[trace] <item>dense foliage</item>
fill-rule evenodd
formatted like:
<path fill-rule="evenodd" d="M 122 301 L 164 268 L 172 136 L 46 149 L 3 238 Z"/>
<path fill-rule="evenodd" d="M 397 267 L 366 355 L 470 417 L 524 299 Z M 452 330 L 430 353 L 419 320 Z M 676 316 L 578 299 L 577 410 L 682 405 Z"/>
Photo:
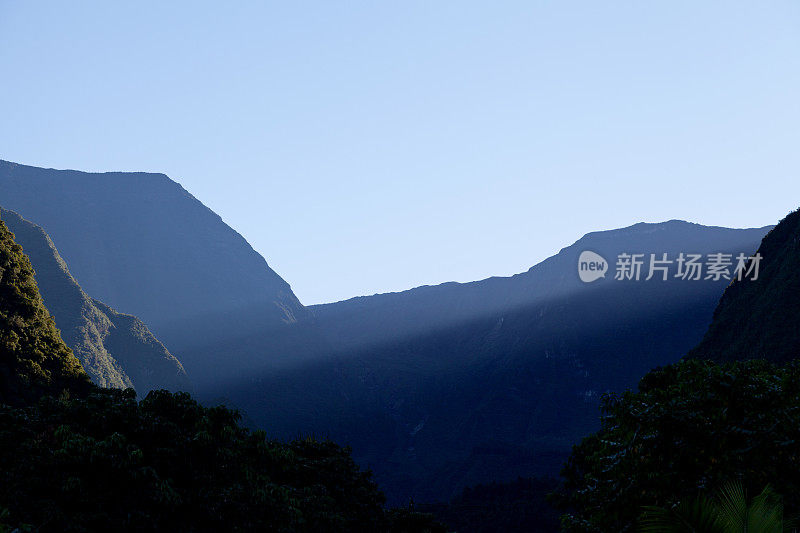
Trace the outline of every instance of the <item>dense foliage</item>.
<path fill-rule="evenodd" d="M 793 521 L 785 519 L 781 497 L 768 487 L 749 501 L 743 486 L 738 482 L 730 482 L 725 484 L 713 499 L 704 494 L 693 500 L 687 500 L 672 508 L 649 507 L 644 512 L 640 521 L 642 533 L 682 533 L 691 532 L 714 533 L 784 533 L 797 530 L 792 529 Z"/>
<path fill-rule="evenodd" d="M 76 357 L 64 343 L 39 293 L 30 262 L 4 224 L 0 221 L 0 532 L 18 529 L 24 531 L 167 531 L 382 532 L 441 532 L 431 517 L 408 510 L 384 511 L 384 497 L 371 478 L 371 473 L 359 470 L 348 450 L 328 441 L 305 439 L 285 443 L 267 439 L 265 432 L 252 432 L 240 426 L 238 413 L 222 407 L 204 408 L 187 394 L 154 391 L 138 402 L 134 390 L 101 389 L 92 385 Z"/>
<path fill-rule="evenodd" d="M 42 301 L 34 277 L 34 272 L 29 260 L 2 221 L 0 221 L 0 403 L 16 403 L 37 398 L 44 392 L 57 392 L 65 389 L 86 391 L 89 386 L 89 380 L 78 360 L 63 342 L 52 318 Z"/>
<path fill-rule="evenodd" d="M 9 508 L 8 522 L 15 524 L 29 524 L 42 531 L 112 531 L 151 530 L 176 531 L 302 531 L 314 532 L 387 531 L 393 526 L 389 518 L 416 526 L 393 531 L 429 531 L 433 524 L 428 517 L 399 512 L 384 514 L 383 497 L 367 472 L 360 471 L 346 450 L 329 441 L 301 440 L 285 443 L 268 440 L 263 432 L 251 432 L 238 426 L 238 414 L 222 407 L 204 409 L 186 394 L 155 391 L 138 403 L 132 389 L 121 391 L 99 389 L 82 399 L 43 397 L 36 406 L 22 408 L 0 407 L 0 508 Z"/>
<path fill-rule="evenodd" d="M 779 367 L 762 360 L 721 364 L 706 361 L 689 360 L 652 372 L 642 379 L 638 391 L 606 396 L 603 403 L 602 429 L 576 446 L 564 470 L 565 490 L 557 499 L 567 513 L 561 518 L 564 531 L 587 531 L 618 532 L 633 531 L 644 506 L 670 507 L 704 492 L 711 491 L 732 480 L 740 480 L 751 493 L 756 493 L 771 482 L 779 494 L 786 495 L 786 509 L 794 514 L 800 503 L 800 362 Z"/>

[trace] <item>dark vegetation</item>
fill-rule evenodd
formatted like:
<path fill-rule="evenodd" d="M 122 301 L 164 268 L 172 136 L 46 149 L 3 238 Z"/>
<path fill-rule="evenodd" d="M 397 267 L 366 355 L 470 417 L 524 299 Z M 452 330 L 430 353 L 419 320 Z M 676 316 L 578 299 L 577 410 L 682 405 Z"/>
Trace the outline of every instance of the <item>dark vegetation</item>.
<path fill-rule="evenodd" d="M 566 512 L 561 525 L 565 531 L 633 532 L 645 506 L 670 507 L 716 489 L 733 480 L 741 481 L 750 493 L 756 494 L 770 483 L 785 499 L 785 506 L 789 515 L 800 510 L 800 364 L 793 362 L 782 368 L 762 360 L 719 364 L 708 361 L 688 360 L 653 372 L 643 378 L 638 391 L 608 396 L 604 399 L 602 429 L 576 446 L 563 473 L 565 480 L 564 495 L 556 498 Z"/>
<path fill-rule="evenodd" d="M 400 512 L 388 513 L 381 507 L 385 499 L 368 474 L 358 469 L 348 451 L 329 441 L 306 439 L 286 443 L 269 440 L 263 432 L 251 432 L 239 426 L 237 413 L 221 407 L 204 409 L 187 394 L 154 391 L 138 403 L 133 390 L 96 389 L 84 398 L 43 398 L 35 405 L 23 408 L 0 407 L 0 502 L 10 510 L 8 521 L 17 524 L 29 524 L 42 531 L 297 531 L 312 532 L 389 531 L 395 522 L 416 520 L 418 527 L 410 531 L 428 531 L 435 526 L 427 516 Z"/>
<path fill-rule="evenodd" d="M 800 212 L 791 213 L 765 237 L 759 251 L 764 261 L 759 279 L 733 282 L 723 295 L 705 339 L 684 361 L 650 372 L 641 380 L 638 390 L 603 397 L 601 430 L 576 445 L 562 474 L 566 483 L 552 498 L 565 512 L 561 523 L 563 531 L 600 532 L 635 531 L 644 509 L 657 507 L 673 515 L 692 510 L 693 500 L 739 482 L 747 494 L 756 495 L 766 487 L 783 497 L 782 505 L 788 516 L 796 516 L 800 510 L 800 364 L 796 357 L 800 350 L 797 326 L 800 320 L 800 285 L 797 277 Z"/>
<path fill-rule="evenodd" d="M 642 533 L 682 533 L 688 531 L 708 533 L 737 533 L 741 532 L 784 533 L 795 530 L 795 521 L 785 515 L 781 497 L 769 486 L 750 499 L 741 483 L 733 481 L 726 484 L 711 497 L 707 495 L 699 495 L 695 500 L 687 500 L 676 506 L 668 508 L 648 507 L 644 512 L 640 521 Z"/>
<path fill-rule="evenodd" d="M 462 488 L 492 481 L 511 481 L 520 476 L 556 476 L 575 441 L 599 428 L 597 413 L 602 393 L 630 389 L 651 368 L 677 361 L 702 338 L 726 282 L 668 280 L 620 282 L 609 279 L 587 286 L 577 280 L 577 257 L 583 248 L 597 249 L 608 258 L 623 250 L 649 252 L 678 250 L 684 240 L 697 251 L 710 253 L 720 243 L 739 243 L 731 249 L 753 254 L 763 232 L 738 232 L 677 222 L 634 227 L 591 235 L 523 275 L 462 286 L 454 284 L 324 306 L 318 318 L 320 329 L 347 349 L 333 357 L 223 385 L 218 393 L 246 411 L 257 426 L 270 428 L 280 435 L 292 436 L 300 426 L 352 446 L 357 463 L 370 465 L 392 504 L 416 501 L 450 501 Z M 481 298 L 499 309 L 423 333 L 416 315 L 431 316 L 427 304 L 443 315 L 430 321 L 442 324 L 449 310 L 479 309 Z M 393 341 L 371 344 L 359 336 L 359 323 L 372 336 L 375 328 Z M 502 308 L 501 300 L 530 298 L 528 305 Z"/>
<path fill-rule="evenodd" d="M 29 260 L 1 220 L 0 222 L 0 403 L 16 405 L 35 400 L 45 392 L 58 392 L 65 390 L 85 392 L 90 388 L 89 378 L 72 352 L 63 342 L 52 318 L 42 301 L 34 277 L 33 269 Z"/>
<path fill-rule="evenodd" d="M 252 432 L 239 424 L 239 414 L 223 407 L 205 408 L 185 393 L 152 392 L 138 402 L 134 390 L 101 389 L 91 384 L 80 363 L 63 341 L 39 294 L 30 262 L 4 224 L 0 221 L 0 531 L 15 528 L 39 531 L 242 531 L 331 532 L 372 531 L 442 532 L 430 516 L 407 510 L 384 511 L 384 497 L 370 476 L 353 462 L 349 450 L 330 442 L 307 438 L 286 443 L 268 439 L 263 431 Z"/>
<path fill-rule="evenodd" d="M 277 437 L 290 438 L 306 430 L 352 446 L 357 463 L 371 467 L 392 504 L 405 504 L 411 496 L 418 501 L 449 501 L 467 486 L 534 475 L 555 475 L 576 439 L 599 428 L 596 413 L 601 393 L 632 387 L 651 367 L 676 361 L 701 339 L 725 282 L 640 282 L 628 287 L 608 279 L 582 286 L 575 272 L 578 253 L 589 248 L 612 260 L 620 252 L 752 252 L 767 229 L 733 230 L 672 221 L 593 233 L 522 274 L 466 284 L 449 284 L 307 308 L 300 305 L 289 287 L 235 231 L 178 185 L 162 175 L 138 173 L 93 174 L 42 169 L 0 162 L 0 198 L 4 206 L 41 225 L 52 237 L 71 270 L 88 293 L 115 308 L 138 315 L 183 364 L 203 403 L 226 399 L 246 413 L 247 419 Z"/>
<path fill-rule="evenodd" d="M 465 285 L 451 284 L 319 307 L 309 313 L 245 243 L 194 199 L 163 176 L 143 175 L 64 175 L 2 163 L 0 167 L 0 192 L 56 229 L 85 276 L 115 299 L 131 301 L 152 315 L 202 377 L 213 375 L 221 360 L 232 363 L 224 388 L 203 392 L 231 398 L 274 437 L 297 435 L 300 428 L 355 446 L 357 462 L 376 467 L 376 480 L 387 483 L 393 503 L 447 499 L 450 503 L 384 510 L 382 495 L 368 473 L 359 469 L 347 450 L 327 440 L 276 441 L 242 427 L 235 410 L 202 407 L 187 395 L 155 391 L 139 402 L 133 392 L 94 388 L 57 330 L 36 289 L 30 264 L 4 227 L 0 228 L 0 414 L 0 531 L 27 524 L 42 531 L 163 529 L 182 531 L 230 530 L 443 532 L 426 510 L 460 531 L 551 531 L 554 515 L 542 495 L 553 488 L 550 480 L 515 476 L 553 473 L 577 437 L 598 430 L 574 447 L 551 502 L 561 508 L 564 531 L 635 532 L 645 509 L 676 513 L 731 482 L 739 482 L 751 496 L 772 485 L 788 514 L 800 512 L 800 364 L 793 362 L 800 350 L 799 213 L 792 213 L 763 240 L 760 280 L 730 284 L 700 345 L 683 362 L 673 363 L 702 337 L 723 283 L 658 282 L 581 287 L 574 280 L 574 256 L 586 247 L 612 258 L 618 252 L 751 252 L 764 230 L 740 232 L 670 222 L 590 235 L 523 275 Z M 115 214 L 119 202 L 100 202 L 102 195 L 148 206 L 152 227 L 142 227 Z M 199 227 L 211 254 L 192 243 L 176 251 L 157 224 L 190 234 Z M 221 264 L 202 274 L 179 279 L 178 273 L 214 257 L 236 257 L 248 266 Z M 296 355 L 297 366 L 255 370 L 264 358 L 287 361 Z M 627 389 L 656 365 L 669 365 L 646 374 L 636 392 L 608 393 Z M 118 239 L 133 239 L 131 249 L 117 256 Z M 99 254 L 122 262 L 95 268 Z M 151 280 L 163 260 L 172 270 Z M 98 248 L 83 250 L 87 230 Z M 159 298 L 175 303 L 169 310 L 155 307 Z M 491 478 L 507 481 L 462 490 Z M 263 333 L 286 324 L 293 324 L 272 337 Z M 217 309 L 201 299 L 224 297 Z M 79 208 L 64 210 L 64 196 Z M 267 289 L 249 295 L 254 284 Z M 182 209 L 170 211 L 176 198 Z"/>

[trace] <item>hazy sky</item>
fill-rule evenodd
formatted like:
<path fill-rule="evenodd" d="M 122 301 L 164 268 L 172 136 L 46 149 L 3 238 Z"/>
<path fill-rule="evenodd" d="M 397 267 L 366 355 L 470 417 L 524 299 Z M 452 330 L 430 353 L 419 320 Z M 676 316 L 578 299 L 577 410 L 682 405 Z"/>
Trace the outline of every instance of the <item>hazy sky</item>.
<path fill-rule="evenodd" d="M 742 227 L 772 224 L 800 204 L 800 2 L 670 1 L 456 1 L 118 2 L 0 1 L 0 159 L 40 166 L 94 171 L 135 170 L 166 172 L 246 237 L 307 304 L 452 280 L 465 281 L 521 272 L 590 231 L 676 218 L 714 225 Z"/>

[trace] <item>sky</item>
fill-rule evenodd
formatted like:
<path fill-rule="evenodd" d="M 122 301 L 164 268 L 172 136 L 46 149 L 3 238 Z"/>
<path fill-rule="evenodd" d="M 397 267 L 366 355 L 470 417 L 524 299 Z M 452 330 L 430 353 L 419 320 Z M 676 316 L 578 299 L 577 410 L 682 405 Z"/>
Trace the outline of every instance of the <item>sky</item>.
<path fill-rule="evenodd" d="M 476 1 L 109 2 L 0 0 L 0 159 L 38 166 L 93 171 L 146 171 L 166 173 L 240 232 L 290 285 L 305 305 L 447 281 L 468 281 L 521 272 L 591 231 L 678 218 L 709 225 L 752 227 L 773 224 L 800 204 L 800 1 Z"/>

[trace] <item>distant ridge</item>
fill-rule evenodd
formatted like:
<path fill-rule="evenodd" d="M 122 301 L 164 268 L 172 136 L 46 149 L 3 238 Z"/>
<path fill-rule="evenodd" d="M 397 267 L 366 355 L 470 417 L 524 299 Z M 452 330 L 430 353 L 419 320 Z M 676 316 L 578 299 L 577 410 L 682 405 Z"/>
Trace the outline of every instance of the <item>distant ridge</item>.
<path fill-rule="evenodd" d="M 332 348 L 333 356 L 308 363 L 298 368 L 254 374 L 217 392 L 245 410 L 256 423 L 288 437 L 302 430 L 327 435 L 352 447 L 355 459 L 370 466 L 392 502 L 448 500 L 466 486 L 527 476 L 557 474 L 573 443 L 598 428 L 597 410 L 601 394 L 633 387 L 652 367 L 675 362 L 700 340 L 727 281 L 666 279 L 616 282 L 613 270 L 606 279 L 589 285 L 580 281 L 577 268 L 581 251 L 592 250 L 614 264 L 619 253 L 668 254 L 674 259 L 678 253 L 753 253 L 769 227 L 745 229 L 711 227 L 674 220 L 661 223 L 639 223 L 625 228 L 590 233 L 520 275 L 461 284 L 449 283 L 311 307 L 318 331 Z"/>
<path fill-rule="evenodd" d="M 575 270 L 579 254 L 585 249 L 593 249 L 610 259 L 620 252 L 619 243 L 624 241 L 631 250 L 648 250 L 658 242 L 658 251 L 673 254 L 707 249 L 711 241 L 721 250 L 736 248 L 744 241 L 756 243 L 771 227 L 744 229 L 735 229 L 704 225 L 678 220 L 671 220 L 660 223 L 639 223 L 619 229 L 590 232 L 555 255 L 533 266 L 525 272 L 508 277 L 491 277 L 484 280 L 465 283 L 450 282 L 437 285 L 418 287 L 405 291 L 358 297 L 334 303 L 308 306 L 326 333 L 337 345 L 352 348 L 393 339 L 400 339 L 486 315 L 526 306 L 541 299 L 562 297 L 578 289 L 585 291 L 591 289 L 578 280 Z"/>

